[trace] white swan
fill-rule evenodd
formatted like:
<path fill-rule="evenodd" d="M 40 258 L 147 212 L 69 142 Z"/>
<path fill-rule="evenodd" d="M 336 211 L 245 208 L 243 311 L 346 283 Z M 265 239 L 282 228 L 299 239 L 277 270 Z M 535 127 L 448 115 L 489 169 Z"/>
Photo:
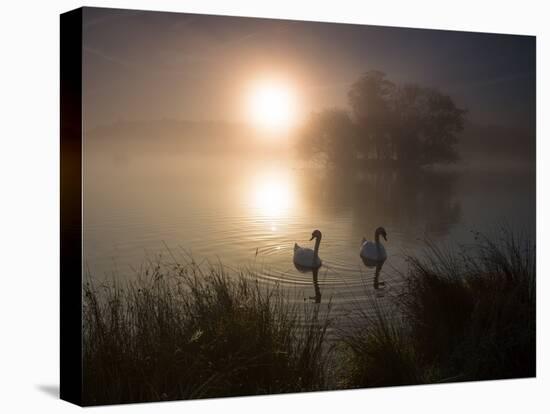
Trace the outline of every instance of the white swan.
<path fill-rule="evenodd" d="M 316 239 L 314 250 L 307 248 L 300 247 L 296 242 L 294 248 L 294 255 L 293 260 L 295 265 L 311 269 L 318 268 L 322 265 L 322 261 L 319 257 L 318 253 L 322 235 L 319 230 L 315 230 L 312 234 L 311 240 Z"/>
<path fill-rule="evenodd" d="M 387 256 L 386 251 L 379 239 L 381 235 L 387 242 L 387 235 L 385 229 L 382 227 L 378 227 L 375 232 L 375 242 L 367 241 L 364 237 L 361 243 L 360 254 L 361 258 L 365 261 L 372 262 L 382 262 L 386 260 Z"/>

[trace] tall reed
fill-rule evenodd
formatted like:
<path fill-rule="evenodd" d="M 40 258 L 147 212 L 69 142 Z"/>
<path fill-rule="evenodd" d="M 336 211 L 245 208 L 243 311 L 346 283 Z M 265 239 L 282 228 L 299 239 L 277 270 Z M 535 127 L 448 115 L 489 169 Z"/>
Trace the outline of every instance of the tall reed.
<path fill-rule="evenodd" d="M 517 235 L 507 228 L 502 228 L 498 236 L 489 238 L 476 232 L 476 243 L 455 253 L 428 241 L 425 257 L 408 257 L 409 267 L 404 291 L 395 301 L 392 313 L 376 308 L 373 313 L 360 315 L 356 328 L 339 335 L 345 346 L 349 374 L 345 380 L 348 387 L 360 387 L 528 377 L 536 375 L 536 279 L 535 247 L 532 242 Z"/>
<path fill-rule="evenodd" d="M 89 279 L 84 288 L 84 396 L 86 405 L 292 392 L 326 389 L 325 366 L 330 348 L 324 343 L 330 320 L 328 313 L 319 314 L 319 309 L 305 304 L 303 310 L 293 304 L 280 287 L 263 288 L 250 273 L 242 272 L 231 277 L 222 266 L 209 266 L 206 270 L 192 263 L 188 264 L 156 265 L 135 281 L 122 286 L 115 283 L 100 285 Z"/>

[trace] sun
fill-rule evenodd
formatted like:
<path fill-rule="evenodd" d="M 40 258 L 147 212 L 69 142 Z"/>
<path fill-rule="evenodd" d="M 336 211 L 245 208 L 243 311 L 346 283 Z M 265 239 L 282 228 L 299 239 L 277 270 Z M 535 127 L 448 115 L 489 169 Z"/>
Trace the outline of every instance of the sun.
<path fill-rule="evenodd" d="M 265 81 L 254 85 L 251 89 L 248 103 L 249 107 L 249 115 L 252 122 L 257 126 L 271 130 L 285 130 L 293 127 L 297 119 L 297 107 L 296 96 L 291 86 L 283 82 L 273 81 Z"/>

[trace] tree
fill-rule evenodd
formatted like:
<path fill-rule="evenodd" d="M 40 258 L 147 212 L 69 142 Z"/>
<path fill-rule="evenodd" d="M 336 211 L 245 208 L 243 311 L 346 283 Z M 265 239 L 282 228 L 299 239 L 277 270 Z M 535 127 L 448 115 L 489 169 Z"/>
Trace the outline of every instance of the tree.
<path fill-rule="evenodd" d="M 391 106 L 392 98 L 395 93 L 395 84 L 386 79 L 385 73 L 378 71 L 368 71 L 353 84 L 348 94 L 349 102 L 352 109 L 354 118 L 361 130 L 361 139 L 358 150 L 364 158 L 370 158 L 373 156 L 378 160 L 389 158 L 391 151 L 389 139 L 389 132 L 391 128 L 392 120 L 392 111 Z"/>
<path fill-rule="evenodd" d="M 302 138 L 300 141 L 300 149 L 303 155 L 310 159 L 322 159 L 331 166 L 344 167 L 349 167 L 355 164 L 357 140 L 357 127 L 352 121 L 347 111 L 336 109 L 326 109 L 319 112 L 312 113 L 308 122 L 302 132 Z"/>
<path fill-rule="evenodd" d="M 443 94 L 439 90 L 414 84 L 398 85 L 388 80 L 382 71 L 369 71 L 363 75 L 352 85 L 348 95 L 352 116 L 343 110 L 329 109 L 312 114 L 302 137 L 302 153 L 314 157 L 322 158 L 333 166 L 350 168 L 357 165 L 360 159 L 365 166 L 372 165 L 373 159 L 377 165 L 391 165 L 397 167 L 424 166 L 439 163 L 455 162 L 459 157 L 456 148 L 459 133 L 463 130 L 465 110 L 458 108 L 450 96 Z"/>
<path fill-rule="evenodd" d="M 392 105 L 393 111 L 394 126 L 392 130 L 392 146 L 394 153 L 394 158 L 402 164 L 412 164 L 425 165 L 437 163 L 447 163 L 456 161 L 458 157 L 456 146 L 458 141 L 457 134 L 463 130 L 465 111 L 456 107 L 451 98 L 435 89 L 422 87 L 414 84 L 408 84 L 397 88 Z"/>
<path fill-rule="evenodd" d="M 424 121 L 422 151 L 423 155 L 422 164 L 445 163 L 455 162 L 458 158 L 458 154 L 456 150 L 456 145 L 458 142 L 458 133 L 462 131 L 464 127 L 464 117 L 466 111 L 457 107 L 450 96 L 441 93 L 435 89 L 425 89 L 426 96 L 427 116 Z"/>
<path fill-rule="evenodd" d="M 392 98 L 391 107 L 393 122 L 391 128 L 391 134 L 392 158 L 402 163 L 418 163 L 422 156 L 421 139 L 422 130 L 424 126 L 425 117 L 423 112 L 425 108 L 424 102 L 425 96 L 421 87 L 410 84 L 397 88 Z"/>

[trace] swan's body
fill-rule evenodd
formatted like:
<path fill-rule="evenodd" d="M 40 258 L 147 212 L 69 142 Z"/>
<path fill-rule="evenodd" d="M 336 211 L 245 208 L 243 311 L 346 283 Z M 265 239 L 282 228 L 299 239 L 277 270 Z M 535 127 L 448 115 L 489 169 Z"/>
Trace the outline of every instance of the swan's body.
<path fill-rule="evenodd" d="M 361 247 L 360 256 L 368 261 L 378 262 L 383 261 L 387 259 L 387 254 L 383 245 L 382 244 L 364 240 Z"/>
<path fill-rule="evenodd" d="M 303 268 L 310 269 L 318 268 L 322 265 L 322 261 L 319 257 L 318 252 L 321 239 L 322 236 L 320 230 L 316 230 L 312 233 L 312 237 L 310 240 L 316 239 L 315 247 L 314 249 L 306 248 L 302 247 L 295 243 L 294 248 L 294 254 L 293 258 L 294 264 L 298 266 Z"/>
<path fill-rule="evenodd" d="M 362 259 L 367 262 L 384 262 L 387 258 L 387 254 L 385 249 L 379 239 L 380 235 L 382 235 L 386 241 L 387 239 L 386 231 L 380 226 L 375 233 L 375 241 L 367 241 L 364 237 L 361 244 L 360 255 Z"/>
<path fill-rule="evenodd" d="M 295 264 L 301 267 L 310 269 L 319 267 L 322 265 L 322 261 L 319 256 L 315 254 L 314 250 L 307 248 L 302 247 L 295 243 L 294 250 L 294 256 L 293 260 Z"/>

